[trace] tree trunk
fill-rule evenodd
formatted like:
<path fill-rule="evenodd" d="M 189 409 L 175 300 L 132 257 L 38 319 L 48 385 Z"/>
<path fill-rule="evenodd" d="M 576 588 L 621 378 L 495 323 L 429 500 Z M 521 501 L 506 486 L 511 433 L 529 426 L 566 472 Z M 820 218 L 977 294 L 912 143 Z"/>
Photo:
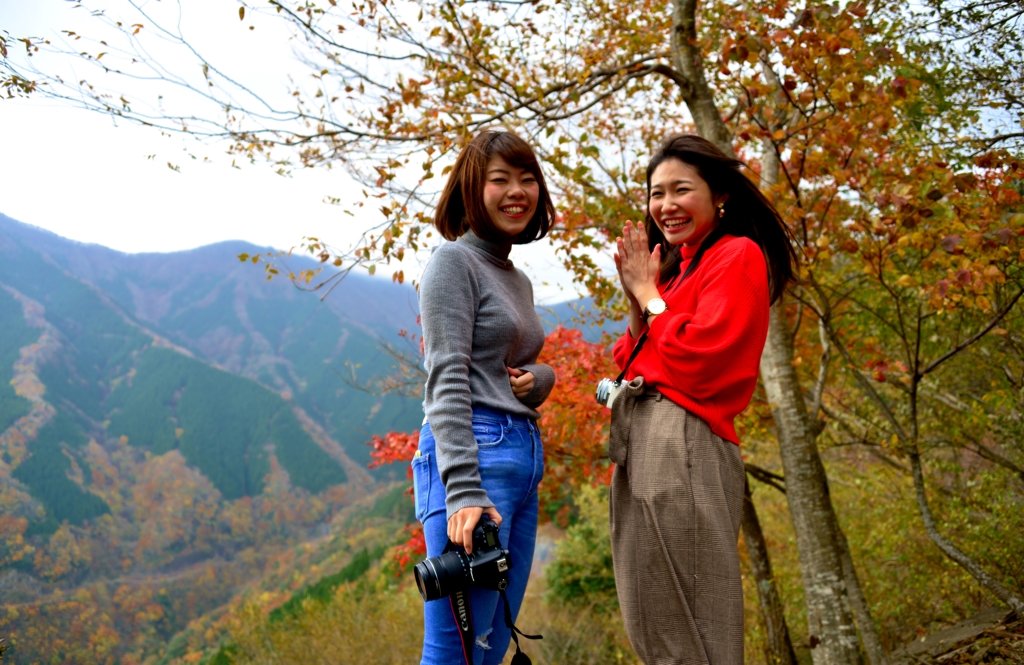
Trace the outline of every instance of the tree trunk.
<path fill-rule="evenodd" d="M 792 337 L 786 323 L 783 298 L 772 307 L 767 342 L 761 362 L 761 374 L 776 425 L 786 480 L 787 497 L 794 526 L 805 591 L 809 628 L 809 640 L 815 665 L 848 665 L 861 663 L 856 629 L 852 616 L 836 534 L 838 528 L 829 496 L 827 478 L 809 427 L 809 419 L 793 361 Z"/>
<path fill-rule="evenodd" d="M 766 631 L 766 659 L 769 665 L 796 665 L 796 659 L 783 611 L 783 606 L 774 581 L 767 548 L 752 498 L 749 479 L 745 486 L 745 497 L 741 525 L 758 593 L 761 615 Z"/>
<path fill-rule="evenodd" d="M 781 301 L 773 308 L 771 325 L 761 367 L 762 379 L 769 394 L 769 401 L 774 405 L 788 404 L 786 423 L 781 422 L 778 406 L 773 409 L 788 488 L 791 476 L 785 457 L 820 474 L 820 479 L 808 476 L 804 494 L 819 493 L 824 499 L 824 503 L 816 508 L 823 513 L 824 521 L 832 525 L 833 541 L 840 568 L 832 573 L 841 573 L 848 595 L 846 599 L 837 598 L 839 606 L 832 609 L 834 616 L 845 617 L 847 611 L 841 606 L 849 602 L 859 630 L 860 636 L 871 665 L 887 665 L 887 660 L 866 600 L 862 591 L 849 548 L 831 503 L 827 480 L 815 441 L 817 433 L 810 420 L 817 415 L 807 413 L 796 373 L 792 366 L 793 340 L 785 320 L 784 309 Z M 767 190 L 779 180 L 780 160 L 773 144 L 766 138 L 761 173 L 761 188 Z M 785 363 L 777 372 L 766 370 L 766 360 Z M 795 526 L 798 530 L 793 495 L 786 491 Z M 822 533 L 812 540 L 824 543 L 826 534 Z M 798 551 L 803 563 L 804 555 L 798 535 Z M 769 391 L 770 375 L 776 380 Z M 827 568 L 834 565 L 823 561 L 819 563 Z M 808 552 L 807 557 L 814 557 L 814 552 Z M 811 601 L 808 597 L 809 620 Z M 775 347 L 770 355 L 769 347 Z"/>
<path fill-rule="evenodd" d="M 787 481 L 787 494 L 795 530 L 805 588 L 812 653 L 815 665 L 859 665 L 861 661 L 835 533 L 838 528 L 829 498 L 827 481 L 810 428 L 803 397 L 793 365 L 792 338 L 787 328 L 781 302 L 773 307 L 766 349 L 761 362 L 761 374 L 773 409 Z M 704 58 L 696 32 L 696 0 L 673 0 L 671 47 L 672 60 L 676 70 L 673 75 L 699 134 L 716 145 L 729 155 L 736 156 L 729 130 L 721 116 L 703 69 Z M 778 159 L 773 149 L 770 158 Z"/>
<path fill-rule="evenodd" d="M 696 14 L 697 0 L 673 0 L 673 25 L 671 39 L 671 50 L 673 63 L 680 76 L 675 78 L 688 109 L 694 121 L 698 134 L 716 145 L 730 156 L 735 156 L 731 134 L 723 120 L 707 81 L 703 67 L 704 54 L 700 51 L 696 31 Z"/>

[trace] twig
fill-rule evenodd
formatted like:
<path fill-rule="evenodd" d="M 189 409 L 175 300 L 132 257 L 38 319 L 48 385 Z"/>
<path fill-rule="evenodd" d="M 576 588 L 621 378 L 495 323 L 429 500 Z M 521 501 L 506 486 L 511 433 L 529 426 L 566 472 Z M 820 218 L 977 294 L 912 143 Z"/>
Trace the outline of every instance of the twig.
<path fill-rule="evenodd" d="M 952 357 L 978 340 L 990 331 L 1007 315 L 1024 293 L 1022 289 L 984 326 L 975 334 L 952 349 L 942 356 L 934 360 L 923 369 L 918 371 L 918 376 L 921 377 L 929 373 L 942 363 Z"/>
<path fill-rule="evenodd" d="M 749 463 L 743 463 L 747 473 L 757 480 L 771 486 L 785 494 L 786 490 L 783 484 L 785 481 L 784 477 L 769 471 L 756 465 Z"/>

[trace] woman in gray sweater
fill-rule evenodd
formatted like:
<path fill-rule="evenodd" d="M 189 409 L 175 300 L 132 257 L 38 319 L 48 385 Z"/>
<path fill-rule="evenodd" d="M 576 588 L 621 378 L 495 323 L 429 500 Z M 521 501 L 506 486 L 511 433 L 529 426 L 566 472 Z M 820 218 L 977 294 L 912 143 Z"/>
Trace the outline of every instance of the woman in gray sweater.
<path fill-rule="evenodd" d="M 416 513 L 424 527 L 428 557 L 440 556 L 450 541 L 472 552 L 472 531 L 485 514 L 499 526 L 500 541 L 509 550 L 513 564 L 506 592 L 514 621 L 524 596 L 532 562 L 538 518 L 537 487 L 544 473 L 543 449 L 536 423 L 539 408 L 556 382 L 553 368 L 536 362 L 544 342 L 544 332 L 534 308 L 532 286 L 528 278 L 507 259 L 513 244 L 529 243 L 545 236 L 555 212 L 534 151 L 524 140 L 509 132 L 487 131 L 474 138 L 459 155 L 437 206 L 434 225 L 447 242 L 434 251 L 421 279 L 419 293 L 427 378 L 424 401 L 425 419 L 413 467 Z M 470 595 L 475 641 L 470 653 L 464 647 L 451 597 L 426 602 L 422 665 L 484 665 L 501 663 L 511 638 L 498 592 L 473 587 Z"/>

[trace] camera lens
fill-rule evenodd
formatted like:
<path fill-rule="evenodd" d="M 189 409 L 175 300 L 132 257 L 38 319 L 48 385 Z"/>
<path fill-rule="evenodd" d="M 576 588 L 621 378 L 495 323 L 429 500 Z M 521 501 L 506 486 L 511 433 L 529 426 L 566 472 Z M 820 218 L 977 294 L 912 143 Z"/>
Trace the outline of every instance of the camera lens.
<path fill-rule="evenodd" d="M 427 559 L 417 564 L 414 568 L 414 575 L 420 592 L 425 601 L 434 600 L 445 597 L 458 590 L 468 587 L 470 580 L 466 556 L 458 550 Z"/>

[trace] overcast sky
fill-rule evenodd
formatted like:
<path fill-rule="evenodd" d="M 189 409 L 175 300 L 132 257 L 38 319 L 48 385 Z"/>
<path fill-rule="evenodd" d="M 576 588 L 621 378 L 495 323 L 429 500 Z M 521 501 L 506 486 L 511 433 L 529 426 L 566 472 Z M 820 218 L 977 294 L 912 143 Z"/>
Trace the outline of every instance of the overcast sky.
<path fill-rule="evenodd" d="M 347 202 L 359 199 L 359 188 L 339 170 L 298 171 L 284 178 L 262 164 L 234 168 L 222 145 L 202 145 L 179 136 L 161 136 L 160 132 L 53 101 L 31 99 L 0 100 L 0 122 L 3 158 L 0 162 L 0 213 L 79 241 L 97 243 L 126 252 L 178 251 L 233 238 L 284 249 L 297 245 L 304 236 L 318 236 L 341 248 L 351 243 L 369 222 L 344 215 L 340 209 L 322 202 L 329 195 Z M 254 32 L 240 29 L 237 0 L 181 0 L 184 32 L 201 45 L 205 55 L 257 83 L 270 94 L 285 90 L 288 71 L 302 71 L 301 66 L 291 64 L 286 31 L 258 18 Z M 29 35 L 59 40 L 62 28 L 84 32 L 96 23 L 64 0 L 0 0 L 0 27 L 14 36 Z M 539 302 L 547 304 L 576 297 L 566 274 L 545 242 L 514 249 L 513 259 L 532 277 Z M 157 10 L 176 7 L 174 0 L 144 2 Z M 209 163 L 192 160 L 187 153 L 212 159 Z M 417 264 L 406 266 L 406 274 L 417 274 Z M 115 11 L 123 2 L 106 2 Z M 180 167 L 180 172 L 168 168 L 168 161 Z M 80 71 L 64 70 L 69 77 Z M 163 57 L 178 57 L 169 50 Z"/>

